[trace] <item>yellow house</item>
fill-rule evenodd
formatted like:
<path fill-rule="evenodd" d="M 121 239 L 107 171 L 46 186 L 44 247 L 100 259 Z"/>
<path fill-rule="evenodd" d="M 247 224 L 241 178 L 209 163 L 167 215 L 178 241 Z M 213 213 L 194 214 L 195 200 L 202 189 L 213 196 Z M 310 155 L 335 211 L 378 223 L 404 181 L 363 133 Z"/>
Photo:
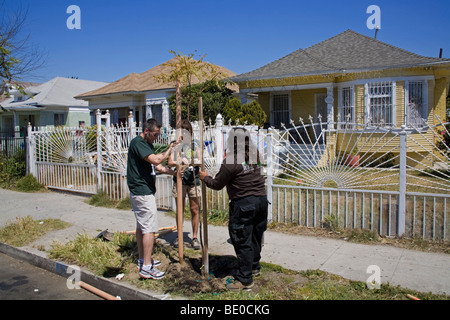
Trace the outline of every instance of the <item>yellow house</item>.
<path fill-rule="evenodd" d="M 306 123 L 311 115 L 317 122 L 319 115 L 324 123 L 328 120 L 365 124 L 388 128 L 399 128 L 403 125 L 410 127 L 419 127 L 426 123 L 431 126 L 437 122 L 436 114 L 442 121 L 446 121 L 446 99 L 449 93 L 450 77 L 450 59 L 427 57 L 418 55 L 353 31 L 348 30 L 306 49 L 301 49 L 255 70 L 232 78 L 239 86 L 242 101 L 250 93 L 258 95 L 258 100 L 268 116 L 268 125 L 278 127 L 282 123 L 289 124 L 292 118 L 296 123 L 302 117 Z"/>

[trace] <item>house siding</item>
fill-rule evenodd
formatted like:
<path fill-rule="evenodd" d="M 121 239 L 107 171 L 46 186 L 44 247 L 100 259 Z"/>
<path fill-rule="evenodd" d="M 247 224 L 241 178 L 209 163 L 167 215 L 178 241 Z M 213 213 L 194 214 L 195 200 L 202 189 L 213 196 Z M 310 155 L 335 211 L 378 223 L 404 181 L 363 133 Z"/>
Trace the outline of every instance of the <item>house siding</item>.
<path fill-rule="evenodd" d="M 292 111 L 292 118 L 297 124 L 300 117 L 304 119 L 305 123 L 309 123 L 309 119 L 308 119 L 310 115 L 315 117 L 315 94 L 325 94 L 327 93 L 326 89 L 311 89 L 309 90 L 298 90 L 292 91 L 291 95 Z M 314 119 L 314 123 L 318 121 L 317 119 Z M 327 121 L 323 117 L 322 121 Z"/>

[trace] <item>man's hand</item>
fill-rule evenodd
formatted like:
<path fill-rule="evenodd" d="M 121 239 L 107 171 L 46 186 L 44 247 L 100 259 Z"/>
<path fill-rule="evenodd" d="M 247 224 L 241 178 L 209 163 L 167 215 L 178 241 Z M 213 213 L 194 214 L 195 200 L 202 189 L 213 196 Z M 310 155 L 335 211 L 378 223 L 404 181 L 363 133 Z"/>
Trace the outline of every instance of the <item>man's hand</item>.
<path fill-rule="evenodd" d="M 199 171 L 199 176 L 201 178 L 199 179 L 203 181 L 208 175 L 207 171 Z"/>

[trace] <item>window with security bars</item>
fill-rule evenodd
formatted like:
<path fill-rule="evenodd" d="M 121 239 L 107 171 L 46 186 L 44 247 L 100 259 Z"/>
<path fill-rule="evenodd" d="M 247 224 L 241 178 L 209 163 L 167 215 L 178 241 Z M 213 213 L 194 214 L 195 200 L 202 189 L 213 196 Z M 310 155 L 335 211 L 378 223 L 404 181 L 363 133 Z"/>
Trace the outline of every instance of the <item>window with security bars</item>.
<path fill-rule="evenodd" d="M 424 89 L 425 87 L 425 81 L 408 81 L 406 87 L 406 104 L 405 115 L 406 125 L 412 127 L 420 127 L 426 124 L 426 120 L 427 114 Z"/>
<path fill-rule="evenodd" d="M 394 86 L 392 82 L 383 82 L 369 83 L 366 85 L 367 99 L 367 121 L 369 124 L 381 126 L 395 126 L 394 119 L 394 95 L 393 97 L 394 90 Z"/>
<path fill-rule="evenodd" d="M 346 87 L 342 88 L 341 92 L 339 108 L 339 121 L 341 122 L 340 127 L 343 128 L 350 128 L 352 127 L 351 123 L 354 123 L 354 102 L 353 87 Z"/>
<path fill-rule="evenodd" d="M 272 99 L 271 123 L 271 125 L 277 126 L 281 124 L 279 123 L 289 124 L 290 119 L 289 106 L 289 94 L 273 94 Z"/>

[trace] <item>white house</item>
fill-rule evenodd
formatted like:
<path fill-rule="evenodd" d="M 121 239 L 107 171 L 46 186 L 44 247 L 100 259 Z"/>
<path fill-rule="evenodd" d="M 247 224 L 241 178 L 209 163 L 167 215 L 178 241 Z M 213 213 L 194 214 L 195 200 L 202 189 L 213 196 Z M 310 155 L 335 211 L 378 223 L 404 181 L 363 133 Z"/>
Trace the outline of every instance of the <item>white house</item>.
<path fill-rule="evenodd" d="M 106 85 L 108 83 L 93 81 L 56 77 L 51 80 L 40 85 L 28 86 L 24 89 L 25 95 L 12 86 L 9 91 L 10 97 L 6 99 L 1 103 L 3 108 L 0 112 L 0 131 L 14 132 L 25 127 L 30 123 L 34 126 L 60 126 L 77 127 L 85 125 L 90 126 L 90 120 L 88 102 L 76 99 L 73 97 L 89 90 L 94 90 Z"/>

